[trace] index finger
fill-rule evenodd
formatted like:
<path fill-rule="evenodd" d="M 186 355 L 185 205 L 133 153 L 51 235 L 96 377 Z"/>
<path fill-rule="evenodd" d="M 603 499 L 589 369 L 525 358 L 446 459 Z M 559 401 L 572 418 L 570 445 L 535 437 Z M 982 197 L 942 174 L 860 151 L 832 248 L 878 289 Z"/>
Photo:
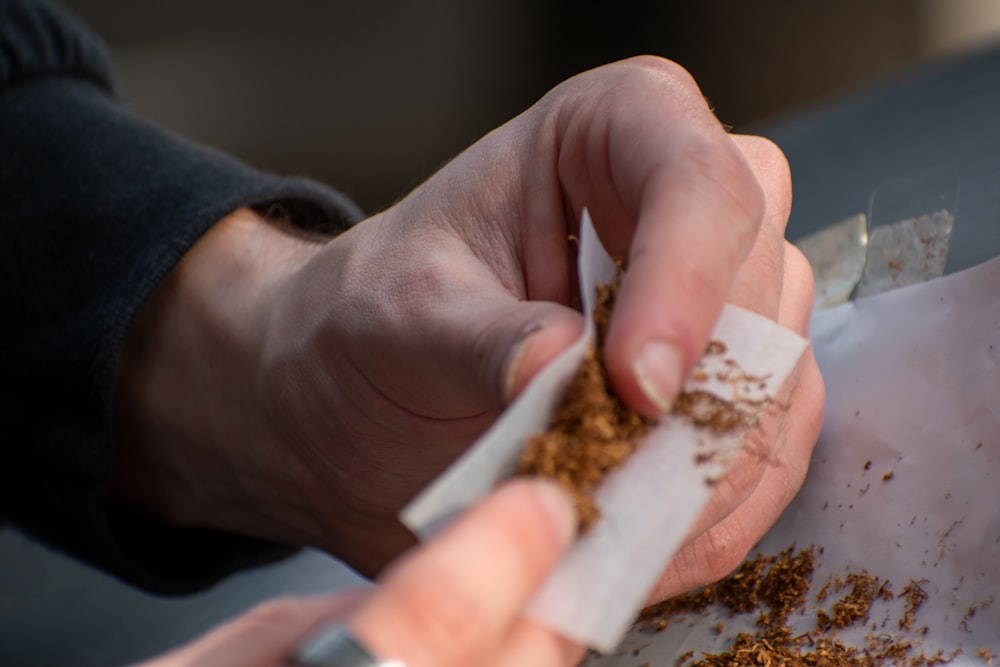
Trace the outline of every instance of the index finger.
<path fill-rule="evenodd" d="M 609 375 L 622 401 L 651 417 L 668 410 L 690 368 L 701 355 L 740 268 L 752 248 L 764 218 L 766 197 L 741 151 L 718 123 L 703 123 L 694 123 L 690 129 L 660 127 L 658 132 L 649 132 L 641 156 L 631 158 L 634 168 L 628 179 L 642 184 L 638 194 L 638 221 L 628 253 L 628 269 L 619 293 L 605 348 L 605 358 Z"/>

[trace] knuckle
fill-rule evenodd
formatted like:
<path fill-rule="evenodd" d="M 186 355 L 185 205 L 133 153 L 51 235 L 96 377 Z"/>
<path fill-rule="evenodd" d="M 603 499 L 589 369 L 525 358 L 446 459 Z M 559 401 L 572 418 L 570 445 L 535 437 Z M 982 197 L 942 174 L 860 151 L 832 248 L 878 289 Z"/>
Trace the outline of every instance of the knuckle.
<path fill-rule="evenodd" d="M 792 196 L 792 179 L 790 167 L 786 157 L 779 147 L 770 140 L 762 137 L 742 137 L 741 147 L 756 181 L 760 184 L 765 201 L 770 213 L 767 217 L 769 224 L 783 235 L 790 215 Z M 747 141 L 753 148 L 747 149 Z"/>
<path fill-rule="evenodd" d="M 813 302 L 815 295 L 815 277 L 810 263 L 801 250 L 792 244 L 785 242 L 785 261 L 788 274 L 790 278 L 804 293 L 809 304 Z"/>
<path fill-rule="evenodd" d="M 766 159 L 766 166 L 773 172 L 780 175 L 783 181 L 787 183 L 790 191 L 791 187 L 791 169 L 787 157 L 778 145 L 769 139 L 762 137 L 754 137 L 762 153 Z"/>
<path fill-rule="evenodd" d="M 808 362 L 809 366 L 801 389 L 796 393 L 803 396 L 805 400 L 805 405 L 801 407 L 802 419 L 806 421 L 805 432 L 805 439 L 810 445 L 814 445 L 821 433 L 824 415 L 826 392 L 826 387 L 814 356 L 810 352 Z M 804 479 L 809 463 L 808 453 L 812 451 L 810 447 L 803 456 L 802 467 L 802 478 Z M 795 400 L 799 400 L 797 395 Z"/>
<path fill-rule="evenodd" d="M 708 106 L 696 81 L 692 74 L 679 64 L 663 57 L 651 55 L 637 55 L 598 68 L 605 75 L 610 75 L 605 84 L 617 90 L 635 88 L 646 91 L 658 89 L 670 92 L 676 103 L 687 99 L 689 104 L 681 104 L 681 107 L 697 108 L 702 111 L 707 110 Z M 579 75 L 573 79 L 589 80 L 596 75 L 594 71 Z"/>
<path fill-rule="evenodd" d="M 656 55 L 639 55 L 627 59 L 621 62 L 626 66 L 654 74 L 659 77 L 663 77 L 682 88 L 700 93 L 697 83 L 692 74 L 676 62 Z"/>
<path fill-rule="evenodd" d="M 453 271 L 444 259 L 436 257 L 436 253 L 427 253 L 423 261 L 403 263 L 399 271 L 386 277 L 384 288 L 384 297 L 402 313 L 408 313 L 425 305 L 425 299 L 437 300 L 444 298 L 449 284 L 454 283 Z"/>
<path fill-rule="evenodd" d="M 755 135 L 737 135 L 733 138 L 741 147 L 750 160 L 764 170 L 785 176 L 790 180 L 790 167 L 785 155 L 778 145 L 768 138 Z"/>
<path fill-rule="evenodd" d="M 785 241 L 781 303 L 779 309 L 779 321 L 800 334 L 807 335 L 810 326 L 816 298 L 816 286 L 813 271 L 809 262 L 799 249 Z"/>

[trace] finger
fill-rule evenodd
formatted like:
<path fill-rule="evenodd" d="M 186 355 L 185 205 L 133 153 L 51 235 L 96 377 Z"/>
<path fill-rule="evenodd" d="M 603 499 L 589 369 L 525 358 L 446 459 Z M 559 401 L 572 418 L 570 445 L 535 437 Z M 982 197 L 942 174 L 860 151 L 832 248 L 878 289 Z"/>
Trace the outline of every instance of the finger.
<path fill-rule="evenodd" d="M 601 69 L 602 78 L 583 76 L 566 83 L 570 101 L 583 99 L 585 103 L 567 106 L 556 116 L 560 180 L 574 211 L 588 206 L 603 241 L 612 254 L 627 252 L 628 270 L 617 298 L 615 312 L 605 345 L 605 362 L 612 385 L 625 403 L 653 418 L 668 410 L 690 368 L 700 355 L 741 266 L 752 247 L 765 213 L 765 195 L 742 151 L 715 118 L 690 75 L 673 62 L 648 57 L 629 60 Z M 586 102 L 603 83 L 613 92 Z"/>
<path fill-rule="evenodd" d="M 785 433 L 768 430 L 769 424 L 795 418 L 802 413 L 812 415 L 819 411 L 813 404 L 806 405 L 790 403 L 799 392 L 799 385 L 803 364 L 815 364 L 811 351 L 801 360 L 774 400 L 774 409 L 765 414 L 761 426 L 748 436 L 747 442 L 740 450 L 727 475 L 721 480 L 715 493 L 703 512 L 692 534 L 697 536 L 728 516 L 733 509 L 741 505 L 762 483 L 762 474 L 777 454 L 772 450 L 786 437 Z M 778 324 L 802 335 L 807 334 L 814 296 L 811 268 L 803 254 L 786 242 L 788 249 L 782 282 L 786 287 L 782 291 L 780 304 L 776 307 Z M 822 391 L 822 384 L 809 379 L 813 384 L 807 384 L 803 391 Z M 788 416 L 786 406 L 794 405 L 795 413 Z M 809 443 L 816 441 L 813 435 Z"/>
<path fill-rule="evenodd" d="M 823 399 L 823 384 L 818 372 L 813 352 L 810 347 L 782 387 L 756 430 L 751 434 L 703 515 L 699 529 L 706 530 L 724 520 L 730 520 L 731 512 L 755 501 L 768 492 L 768 483 L 773 480 L 772 472 L 788 460 L 806 465 L 821 422 Z M 788 243 L 788 250 L 783 282 L 786 286 L 782 293 L 778 317 L 779 324 L 802 335 L 807 335 L 814 294 L 811 269 L 804 256 Z M 790 422 L 799 422 L 803 425 L 797 432 L 787 427 Z"/>
<path fill-rule="evenodd" d="M 802 303 L 799 273 L 800 265 L 793 257 L 794 273 L 784 260 L 786 243 L 783 236 L 790 208 L 791 185 L 787 161 L 774 144 L 762 137 L 736 136 L 734 140 L 763 187 L 766 201 L 764 220 L 752 250 L 741 268 L 729 297 L 730 302 L 772 318 L 778 319 L 780 307 L 789 297 L 782 291 L 786 276 L 793 280 L 794 308 L 785 307 L 788 313 L 797 312 Z M 739 452 L 728 473 L 718 484 L 711 499 L 700 515 L 691 535 L 700 535 L 727 516 L 750 496 L 760 482 L 773 442 L 756 432 Z"/>
<path fill-rule="evenodd" d="M 498 358 L 499 365 L 497 369 L 487 369 L 485 383 L 490 382 L 490 376 L 498 375 L 501 379 L 503 401 L 508 402 L 516 398 L 538 372 L 565 350 L 583 333 L 583 319 L 576 313 L 570 313 L 563 309 L 545 305 L 543 315 L 536 316 L 528 327 L 521 327 L 521 332 L 530 329 L 532 333 L 520 340 L 504 332 L 511 330 L 511 321 L 501 318 L 493 329 L 493 336 L 498 339 L 495 343 L 500 354 Z M 522 306 L 521 310 L 527 315 L 527 308 Z M 536 304 L 533 309 L 540 310 Z"/>
<path fill-rule="evenodd" d="M 467 513 L 431 543 L 408 556 L 389 572 L 381 587 L 350 621 L 357 635 L 379 655 L 404 660 L 408 667 L 447 667 L 489 663 L 488 659 L 497 653 L 523 607 L 573 538 L 576 523 L 569 500 L 556 485 L 538 480 L 521 479 L 510 483 Z"/>
<path fill-rule="evenodd" d="M 791 186 L 787 162 L 781 152 L 768 140 L 755 137 L 733 137 L 756 175 L 765 193 L 766 205 L 762 228 L 731 292 L 729 300 L 736 304 L 776 319 L 786 300 L 794 299 L 794 307 L 784 306 L 786 312 L 800 315 L 803 302 L 803 288 L 797 271 L 789 271 L 789 266 L 801 267 L 794 256 L 791 266 L 784 261 L 786 245 L 783 236 L 790 208 Z M 767 463 L 771 459 L 774 440 L 758 429 L 740 451 L 729 472 L 719 483 L 711 499 L 702 512 L 691 532 L 689 542 L 697 539 L 726 518 L 759 488 Z M 795 283 L 788 296 L 784 292 L 784 282 L 789 277 Z M 711 564 L 698 571 L 717 571 L 718 565 Z M 789 381 L 783 389 L 787 396 L 795 382 Z M 797 326 L 802 319 L 796 319 Z"/>
<path fill-rule="evenodd" d="M 728 297 L 728 302 L 772 318 L 777 318 L 779 305 L 782 300 L 785 248 L 791 246 L 783 239 L 790 211 L 792 193 L 790 171 L 786 158 L 777 146 L 768 139 L 754 136 L 736 135 L 732 139 L 736 147 L 742 154 L 762 189 L 765 201 L 765 209 L 761 227 L 750 252 L 739 269 L 738 277 Z M 537 336 L 529 336 L 516 355 L 507 355 L 515 362 L 508 365 L 505 396 L 509 399 L 517 395 L 534 374 L 579 335 L 576 321 L 555 321 Z"/>
<path fill-rule="evenodd" d="M 652 595 L 655 599 L 661 599 L 718 579 L 736 567 L 751 547 L 773 524 L 801 486 L 822 422 L 824 387 L 812 349 L 808 348 L 774 401 L 774 408 L 766 414 L 761 426 L 750 438 L 707 507 L 700 516 L 688 542 L 671 564 Z M 782 297 L 778 317 L 778 324 L 803 335 L 807 334 L 814 297 L 812 271 L 804 255 L 789 244 L 786 250 Z"/>
<path fill-rule="evenodd" d="M 369 593 L 366 588 L 343 593 L 305 598 L 291 598 L 270 601 L 259 605 L 247 613 L 212 630 L 199 639 L 139 667 L 269 667 L 284 663 L 300 642 L 320 628 L 340 618 L 346 617 Z"/>
<path fill-rule="evenodd" d="M 753 135 L 730 135 L 736 146 L 741 152 L 752 170 L 765 195 L 766 203 L 766 219 L 783 237 L 791 211 L 792 195 L 792 185 L 790 168 L 784 154 L 775 143 L 764 137 Z"/>
<path fill-rule="evenodd" d="M 492 304 L 481 301 L 457 304 L 447 321 L 448 334 L 441 339 L 442 354 L 452 355 L 451 373 L 465 375 L 455 383 L 491 408 L 498 409 L 516 397 L 537 373 L 581 336 L 584 326 L 582 315 L 570 308 L 549 302 L 520 301 L 510 297 L 502 297 Z"/>
<path fill-rule="evenodd" d="M 815 284 L 813 272 L 808 260 L 800 250 L 790 243 L 786 243 L 785 254 L 785 269 L 782 299 L 778 313 L 778 323 L 802 335 L 808 334 L 815 301 Z"/>
<path fill-rule="evenodd" d="M 485 289 L 481 295 L 471 294 L 440 306 L 427 326 L 436 329 L 437 335 L 428 336 L 423 350 L 424 362 L 428 367 L 426 377 L 435 378 L 426 389 L 436 393 L 435 402 L 454 410 L 456 405 L 465 405 L 468 411 L 498 410 L 519 394 L 536 373 L 573 343 L 582 333 L 584 325 L 580 313 L 555 303 L 519 300 L 502 293 L 487 294 Z"/>
<path fill-rule="evenodd" d="M 390 397 L 389 406 L 380 410 L 362 404 L 357 411 L 372 410 L 371 419 L 387 432 L 395 420 L 404 425 L 391 435 L 399 448 L 380 451 L 362 439 L 359 454 L 337 463 L 332 474 L 353 482 L 342 488 L 358 490 L 356 507 L 370 507 L 374 499 L 380 512 L 340 513 L 340 536 L 332 551 L 343 558 L 350 557 L 361 544 L 364 548 L 364 558 L 352 561 L 364 575 L 374 576 L 414 543 L 413 533 L 397 520 L 398 510 L 462 453 L 472 440 L 481 435 L 501 408 L 521 392 L 534 375 L 578 338 L 583 328 L 582 315 L 557 304 L 542 302 L 522 302 L 508 296 L 492 297 L 484 292 L 480 298 L 463 298 L 438 304 L 435 314 L 410 322 L 409 327 L 421 333 L 399 343 L 393 350 L 371 349 L 371 361 L 363 367 L 383 380 L 380 397 Z M 392 458 L 400 452 L 413 452 L 414 424 L 419 424 L 423 437 L 434 444 L 411 456 L 404 475 Z M 357 485 L 358 479 L 381 481 L 380 491 L 373 499 L 370 484 Z M 415 377 L 423 381 L 415 392 Z"/>
<path fill-rule="evenodd" d="M 719 136 L 688 143 L 664 159 L 664 165 L 649 174 L 642 196 L 642 208 L 629 255 L 629 266 L 620 291 L 606 346 L 607 371 L 622 400 L 651 417 L 668 410 L 691 366 L 701 354 L 738 271 L 751 248 L 763 219 L 764 207 L 762 191 L 740 151 L 720 130 Z"/>
<path fill-rule="evenodd" d="M 787 161 L 779 149 L 767 139 L 751 136 L 734 136 L 733 140 L 743 154 L 762 189 L 765 199 L 765 211 L 762 225 L 750 253 L 739 270 L 737 278 L 728 297 L 727 302 L 761 314 L 776 320 L 780 303 L 783 298 L 784 258 L 786 243 L 784 236 L 790 212 L 792 194 L 790 172 Z"/>

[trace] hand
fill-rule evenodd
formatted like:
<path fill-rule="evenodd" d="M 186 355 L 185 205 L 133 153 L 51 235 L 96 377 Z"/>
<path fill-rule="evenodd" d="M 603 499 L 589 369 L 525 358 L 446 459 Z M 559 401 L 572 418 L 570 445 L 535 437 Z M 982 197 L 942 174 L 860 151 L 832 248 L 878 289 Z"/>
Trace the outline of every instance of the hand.
<path fill-rule="evenodd" d="M 574 235 L 582 208 L 589 207 L 605 245 L 629 262 L 604 353 L 612 382 L 624 401 L 650 416 L 666 409 L 704 347 L 724 302 L 733 300 L 805 333 L 811 306 L 811 277 L 803 259 L 782 240 L 791 198 L 787 165 L 777 148 L 762 139 L 729 136 L 711 113 L 692 79 L 676 64 L 644 57 L 586 72 L 554 89 L 533 107 L 475 144 L 399 203 L 319 248 L 240 213 L 221 223 L 186 256 L 130 335 L 120 377 L 121 413 L 138 416 L 122 426 L 119 497 L 181 525 L 209 526 L 324 548 L 368 575 L 377 571 L 413 540 L 396 519 L 398 510 L 478 436 L 539 369 L 579 336 L 583 322 L 576 306 Z M 802 365 L 786 406 L 759 434 L 757 453 L 730 477 L 659 591 L 668 595 L 725 574 L 758 538 L 800 485 L 820 420 L 822 385 L 811 356 Z"/>
<path fill-rule="evenodd" d="M 284 663 L 297 645 L 324 626 L 337 622 L 347 623 L 353 634 L 376 655 L 403 660 L 408 667 L 439 667 L 547 665 L 576 665 L 584 650 L 520 617 L 520 611 L 571 541 L 574 530 L 573 510 L 563 493 L 554 485 L 521 480 L 506 486 L 474 508 L 428 545 L 410 553 L 387 572 L 380 586 L 372 590 L 310 598 L 270 602 L 214 630 L 196 642 L 148 663 L 142 667 L 271 667 Z"/>

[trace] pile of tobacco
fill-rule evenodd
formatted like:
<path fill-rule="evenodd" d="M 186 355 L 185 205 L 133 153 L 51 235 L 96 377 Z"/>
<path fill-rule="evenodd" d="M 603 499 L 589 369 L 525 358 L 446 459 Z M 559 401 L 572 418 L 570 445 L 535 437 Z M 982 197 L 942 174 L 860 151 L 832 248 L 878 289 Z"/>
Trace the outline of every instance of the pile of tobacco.
<path fill-rule="evenodd" d="M 797 634 L 788 626 L 789 615 L 803 607 L 810 589 L 815 565 L 815 548 L 799 551 L 788 549 L 775 556 L 760 555 L 748 560 L 727 578 L 693 593 L 677 597 L 643 609 L 637 622 L 638 629 L 659 631 L 688 614 L 702 612 L 712 605 L 718 605 L 733 613 L 759 612 L 755 631 L 738 633 L 726 652 L 696 656 L 690 652 L 678 658 L 677 665 L 687 667 L 881 667 L 885 665 L 908 665 L 916 667 L 931 667 L 951 661 L 955 656 L 945 656 L 941 652 L 928 656 L 907 640 L 897 637 L 883 628 L 867 633 L 862 645 L 850 645 L 836 638 L 838 630 L 868 622 L 871 609 L 876 600 L 894 600 L 890 582 L 861 571 L 828 581 L 815 596 L 819 606 L 814 630 Z M 918 583 L 911 580 L 897 597 L 903 601 L 904 610 L 898 624 L 900 630 L 909 630 L 914 622 L 918 608 L 928 597 Z"/>
<path fill-rule="evenodd" d="M 551 477 L 560 483 L 574 498 L 581 532 L 585 532 L 600 516 L 592 495 L 605 475 L 621 466 L 637 447 L 648 429 L 649 422 L 634 411 L 624 406 L 611 390 L 601 353 L 621 276 L 620 272 L 611 285 L 598 286 L 596 306 L 593 315 L 597 332 L 595 346 L 589 349 L 576 375 L 569 385 L 557 411 L 546 432 L 530 438 L 524 446 L 516 474 Z"/>
<path fill-rule="evenodd" d="M 611 283 L 596 287 L 596 302 L 593 316 L 596 332 L 596 339 L 567 388 L 546 431 L 526 441 L 515 474 L 550 477 L 561 484 L 574 499 L 581 533 L 586 532 L 600 516 L 593 495 L 607 474 L 620 467 L 637 448 L 651 426 L 651 422 L 623 404 L 613 392 L 604 366 L 602 351 L 622 274 L 620 270 Z M 672 414 L 686 418 L 697 427 L 717 433 L 737 433 L 753 427 L 757 419 L 746 406 L 721 399 L 706 391 L 683 391 L 672 406 Z M 705 355 L 723 355 L 727 350 L 721 342 L 711 341 Z M 761 380 L 737 373 L 735 380 Z"/>

